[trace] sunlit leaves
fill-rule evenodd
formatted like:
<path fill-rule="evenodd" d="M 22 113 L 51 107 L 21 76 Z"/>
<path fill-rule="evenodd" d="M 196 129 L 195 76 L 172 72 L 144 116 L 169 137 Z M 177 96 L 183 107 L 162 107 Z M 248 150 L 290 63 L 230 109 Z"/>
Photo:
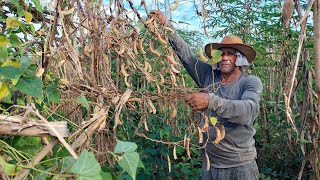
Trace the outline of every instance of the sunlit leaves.
<path fill-rule="evenodd" d="M 24 11 L 24 15 L 26 20 L 26 23 L 30 23 L 32 19 L 33 15 L 27 11 Z"/>
<path fill-rule="evenodd" d="M 20 64 L 20 62 L 13 61 L 9 59 L 7 59 L 2 65 L 2 67 L 7 66 L 12 66 L 18 68 L 19 68 Z"/>
<path fill-rule="evenodd" d="M 217 118 L 215 117 L 210 117 L 210 121 L 213 126 L 215 126 L 217 122 Z"/>
<path fill-rule="evenodd" d="M 17 166 L 13 164 L 7 163 L 4 157 L 0 156 L 0 164 L 2 168 L 7 175 L 12 176 L 16 175 L 22 168 Z"/>
<path fill-rule="evenodd" d="M 7 17 L 6 22 L 6 28 L 9 29 L 9 28 L 14 29 L 18 27 L 22 24 L 20 21 L 13 17 Z"/>
<path fill-rule="evenodd" d="M 9 94 L 9 90 L 7 85 L 5 84 L 7 83 L 1 82 L 0 83 L 1 83 L 0 90 L 0 99 L 4 98 L 5 97 Z"/>
<path fill-rule="evenodd" d="M 222 57 L 221 56 L 222 52 L 219 50 L 211 50 L 211 55 L 210 64 L 213 64 L 211 65 L 218 63 L 220 60 L 221 62 Z"/>
<path fill-rule="evenodd" d="M 9 38 L 8 40 L 5 36 L 0 35 L 0 46 L 5 46 L 10 44 L 9 42 Z"/>

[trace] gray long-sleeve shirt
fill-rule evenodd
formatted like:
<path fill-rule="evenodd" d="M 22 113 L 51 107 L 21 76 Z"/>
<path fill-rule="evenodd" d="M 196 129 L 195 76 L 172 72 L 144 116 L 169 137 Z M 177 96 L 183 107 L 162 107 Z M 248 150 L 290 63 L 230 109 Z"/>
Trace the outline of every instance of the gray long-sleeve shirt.
<path fill-rule="evenodd" d="M 219 122 L 224 124 L 225 130 L 225 138 L 216 145 L 210 143 L 215 140 L 216 136 L 215 128 L 210 124 L 208 133 L 203 133 L 204 137 L 204 142 L 209 137 L 209 141 L 205 148 L 210 160 L 211 166 L 218 168 L 225 168 L 234 167 L 246 164 L 256 159 L 256 152 L 254 136 L 256 132 L 254 126 L 254 122 L 259 113 L 259 103 L 263 87 L 261 81 L 258 77 L 249 75 L 244 73 L 236 80 L 227 84 L 221 84 L 221 75 L 219 70 L 213 70 L 211 65 L 205 63 L 195 56 L 187 43 L 175 32 L 174 35 L 169 38 L 171 45 L 180 59 L 183 65 L 196 83 L 201 88 L 209 87 L 209 105 L 205 113 L 211 117 L 217 117 Z M 200 116 L 201 122 L 200 126 L 203 126 L 204 120 Z"/>

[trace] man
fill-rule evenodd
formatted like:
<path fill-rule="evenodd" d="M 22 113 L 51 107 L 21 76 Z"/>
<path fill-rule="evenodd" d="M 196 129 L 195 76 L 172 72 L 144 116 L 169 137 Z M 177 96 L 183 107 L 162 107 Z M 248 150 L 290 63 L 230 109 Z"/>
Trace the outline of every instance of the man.
<path fill-rule="evenodd" d="M 191 94 L 185 97 L 186 103 L 191 106 L 194 110 L 203 111 L 210 117 L 217 117 L 219 123 L 223 124 L 225 128 L 225 138 L 217 144 L 212 144 L 216 136 L 215 128 L 210 124 L 208 132 L 203 133 L 204 137 L 204 142 L 208 137 L 208 142 L 201 151 L 203 159 L 202 172 L 202 179 L 208 179 L 231 180 L 235 179 L 244 180 L 258 179 L 259 174 L 257 165 L 255 160 L 257 155 L 255 145 L 255 141 L 253 137 L 256 131 L 254 127 L 254 123 L 259 113 L 259 103 L 263 87 L 261 80 L 257 77 L 246 74 L 243 70 L 255 59 L 256 53 L 252 47 L 245 45 L 239 37 L 232 35 L 225 36 L 220 43 L 210 43 L 205 46 L 205 51 L 208 57 L 211 58 L 211 50 L 218 50 L 222 51 L 221 60 L 217 65 L 217 69 L 214 70 L 212 66 L 201 61 L 197 58 L 184 40 L 176 33 L 169 39 L 172 47 L 180 59 L 183 65 L 196 83 L 201 88 L 208 88 L 208 92 L 197 93 Z M 170 26 L 169 22 L 163 14 L 159 11 L 155 11 L 151 13 L 156 15 L 160 24 Z M 210 168 L 207 172 L 205 157 L 205 152 L 208 156 L 210 161 Z M 200 126 L 205 125 L 202 117 Z"/>

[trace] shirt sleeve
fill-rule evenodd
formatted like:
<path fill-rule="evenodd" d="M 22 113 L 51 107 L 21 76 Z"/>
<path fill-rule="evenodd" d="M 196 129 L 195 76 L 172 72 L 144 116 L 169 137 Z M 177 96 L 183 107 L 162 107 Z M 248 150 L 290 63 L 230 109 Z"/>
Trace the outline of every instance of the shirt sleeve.
<path fill-rule="evenodd" d="M 208 109 L 213 111 L 219 116 L 226 119 L 230 122 L 243 125 L 252 125 L 254 121 L 257 117 L 259 113 L 259 105 L 261 97 L 262 90 L 263 88 L 261 80 L 255 76 L 250 76 L 248 80 L 244 84 L 244 90 L 240 100 L 234 100 L 222 98 L 217 95 L 213 93 L 209 93 L 209 102 Z"/>
<path fill-rule="evenodd" d="M 203 89 L 205 80 L 207 77 L 212 75 L 212 68 L 210 64 L 205 63 L 202 61 L 194 54 L 189 46 L 176 31 L 169 37 L 169 41 L 171 45 L 171 46 L 179 58 L 185 68 L 188 72 L 192 78 L 201 89 L 202 87 Z M 166 25 L 172 27 L 168 21 L 167 19 Z"/>

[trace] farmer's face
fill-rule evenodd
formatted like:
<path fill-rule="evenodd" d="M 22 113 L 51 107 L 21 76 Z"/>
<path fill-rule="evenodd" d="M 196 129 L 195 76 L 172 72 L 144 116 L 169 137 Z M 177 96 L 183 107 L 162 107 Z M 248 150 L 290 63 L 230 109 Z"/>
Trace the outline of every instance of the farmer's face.
<path fill-rule="evenodd" d="M 236 52 L 236 50 L 232 48 L 222 48 L 220 49 L 222 52 L 222 59 L 219 63 L 219 68 L 222 74 L 231 74 L 233 73 L 235 69 L 241 69 L 235 65 L 236 59 L 237 58 L 235 54 Z"/>

